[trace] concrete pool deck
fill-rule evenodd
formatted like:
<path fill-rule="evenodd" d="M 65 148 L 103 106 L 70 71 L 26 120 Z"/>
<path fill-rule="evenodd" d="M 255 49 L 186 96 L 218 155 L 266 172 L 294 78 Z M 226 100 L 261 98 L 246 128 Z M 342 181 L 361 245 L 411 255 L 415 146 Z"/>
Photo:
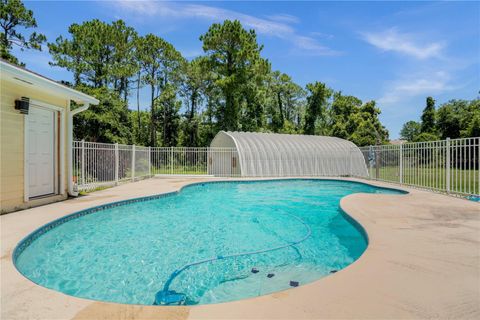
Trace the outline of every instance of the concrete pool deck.
<path fill-rule="evenodd" d="M 480 319 L 480 204 L 439 194 L 382 183 L 350 179 L 375 185 L 403 189 L 411 192 L 406 195 L 356 194 L 342 198 L 341 207 L 364 227 L 369 237 L 369 246 L 361 258 L 345 269 L 310 284 L 264 296 L 221 304 L 179 307 L 165 307 L 126 305 L 100 302 L 73 297 L 36 285 L 21 275 L 12 264 L 12 252 L 19 241 L 37 228 L 55 219 L 76 211 L 109 202 L 172 191 L 192 182 L 229 179 L 197 178 L 156 178 L 128 184 L 100 191 L 81 197 L 0 216 L 1 230 L 1 319 L 212 319 L 370 319 L 403 318 Z"/>

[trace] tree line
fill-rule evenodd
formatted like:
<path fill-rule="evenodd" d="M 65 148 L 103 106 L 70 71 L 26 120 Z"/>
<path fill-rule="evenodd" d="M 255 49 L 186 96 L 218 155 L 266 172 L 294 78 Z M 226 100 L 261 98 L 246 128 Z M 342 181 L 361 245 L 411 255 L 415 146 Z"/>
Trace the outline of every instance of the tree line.
<path fill-rule="evenodd" d="M 422 113 L 420 121 L 409 121 L 404 124 L 400 133 L 401 138 L 411 142 L 428 141 L 433 141 L 441 139 L 452 138 L 450 139 L 473 137 L 480 137 L 480 97 L 472 100 L 452 100 L 443 104 L 437 109 L 435 106 L 435 100 L 431 97 L 426 97 L 426 105 Z"/>
<path fill-rule="evenodd" d="M 212 24 L 199 38 L 202 44 L 203 55 L 188 61 L 170 42 L 154 34 L 141 35 L 133 28 L 120 19 L 109 23 L 96 19 L 70 25 L 65 35 L 60 35 L 53 41 L 47 42 L 45 36 L 34 32 L 27 38 L 18 30 L 37 27 L 32 11 L 26 9 L 21 0 L 1 0 L 0 26 L 3 30 L 0 41 L 2 58 L 18 64 L 22 63 L 12 55 L 13 45 L 25 49 L 41 49 L 45 42 L 52 59 L 50 65 L 64 68 L 72 73 L 73 83 L 63 83 L 99 99 L 100 103 L 77 115 L 74 120 L 74 138 L 98 142 L 135 144 L 149 146 L 207 146 L 219 130 L 285 133 L 334 136 L 350 140 L 360 146 L 388 143 L 388 132 L 379 119 L 380 110 L 374 101 L 363 102 L 359 98 L 336 91 L 318 80 L 303 87 L 295 83 L 289 75 L 277 70 L 273 70 L 270 62 L 262 54 L 263 46 L 259 44 L 254 30 L 246 30 L 238 20 Z M 141 105 L 140 92 L 148 91 L 149 99 L 148 105 Z M 431 129 L 422 132 L 423 138 Z"/>
<path fill-rule="evenodd" d="M 101 104 L 80 115 L 76 121 L 75 135 L 96 141 L 131 143 L 153 146 L 207 146 L 219 130 L 238 131 L 255 131 L 333 135 L 350 139 L 361 145 L 386 141 L 389 135 L 378 119 L 379 111 L 374 102 L 363 103 L 358 99 L 334 91 L 321 82 L 310 83 L 304 88 L 294 83 L 289 75 L 272 69 L 269 61 L 261 55 L 262 47 L 257 41 L 255 30 L 245 30 L 239 21 L 225 21 L 220 24 L 213 24 L 201 38 L 204 55 L 188 61 L 172 44 L 153 34 L 141 36 L 133 29 L 120 20 L 109 23 L 96 20 L 70 25 L 68 38 L 61 36 L 47 46 L 53 58 L 52 65 L 65 68 L 73 73 L 74 87 L 99 98 Z M 143 111 L 138 98 L 142 87 L 147 87 L 150 99 L 149 112 Z M 136 97 L 137 110 L 132 112 L 127 109 L 132 96 Z"/>

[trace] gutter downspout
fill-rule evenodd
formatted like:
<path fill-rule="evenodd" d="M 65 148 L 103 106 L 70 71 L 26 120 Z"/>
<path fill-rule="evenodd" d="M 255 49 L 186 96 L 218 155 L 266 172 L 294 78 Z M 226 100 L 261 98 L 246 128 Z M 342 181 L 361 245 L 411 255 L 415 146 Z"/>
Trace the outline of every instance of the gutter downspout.
<path fill-rule="evenodd" d="M 75 197 L 78 196 L 78 191 L 74 190 L 73 179 L 73 120 L 73 116 L 88 109 L 90 105 L 86 103 L 80 107 L 75 109 L 76 110 L 71 110 L 70 100 L 67 107 L 67 139 L 68 151 L 67 155 L 68 169 L 68 194 Z"/>

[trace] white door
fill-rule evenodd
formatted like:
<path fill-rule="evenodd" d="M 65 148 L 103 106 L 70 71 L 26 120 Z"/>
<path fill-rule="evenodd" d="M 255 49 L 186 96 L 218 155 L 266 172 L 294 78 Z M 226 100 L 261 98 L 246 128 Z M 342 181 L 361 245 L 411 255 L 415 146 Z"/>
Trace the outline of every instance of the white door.
<path fill-rule="evenodd" d="M 56 112 L 51 110 L 44 109 L 31 106 L 28 116 L 28 148 L 29 188 L 29 197 L 34 197 L 52 194 L 55 192 L 55 119 Z"/>

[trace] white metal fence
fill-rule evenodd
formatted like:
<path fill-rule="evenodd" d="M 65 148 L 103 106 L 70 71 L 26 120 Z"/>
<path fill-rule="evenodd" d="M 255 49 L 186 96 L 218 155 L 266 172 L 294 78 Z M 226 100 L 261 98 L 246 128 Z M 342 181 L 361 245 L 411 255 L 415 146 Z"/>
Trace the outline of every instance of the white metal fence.
<path fill-rule="evenodd" d="M 370 178 L 376 180 L 390 182 L 428 189 L 460 196 L 478 196 L 480 192 L 480 179 L 479 160 L 480 138 L 451 139 L 429 142 L 407 143 L 400 145 L 388 145 L 364 147 L 360 148 L 364 156 L 369 172 Z"/>
<path fill-rule="evenodd" d="M 239 176 L 240 172 L 238 166 L 238 157 L 236 149 L 232 148 L 217 148 L 195 147 L 156 147 L 151 149 L 151 175 L 197 175 L 234 176 Z"/>
<path fill-rule="evenodd" d="M 150 148 L 119 144 L 95 143 L 95 142 L 73 141 L 73 182 L 76 184 L 79 191 L 92 190 L 113 185 L 130 180 L 132 181 L 146 177 L 150 175 L 150 165 L 149 158 Z"/>
<path fill-rule="evenodd" d="M 82 141 L 73 142 L 73 181 L 77 187 L 78 191 L 90 191 L 104 187 L 116 185 L 122 182 L 138 180 L 156 175 L 209 175 L 234 177 L 239 175 L 237 151 L 232 148 L 198 148 L 176 147 L 155 147 L 155 148 L 130 145 L 87 142 Z"/>
<path fill-rule="evenodd" d="M 128 145 L 73 141 L 73 179 L 79 191 L 87 191 L 128 181 L 133 181 L 156 175 L 208 175 L 234 177 L 241 175 L 239 156 L 235 148 L 194 148 L 180 147 L 164 148 L 158 147 L 154 148 Z M 466 138 L 430 142 L 408 143 L 401 145 L 388 145 L 364 147 L 360 148 L 370 179 L 407 185 L 462 196 L 478 196 L 480 192 L 480 138 Z M 258 159 L 252 159 L 268 167 L 268 162 L 288 161 L 289 166 L 302 166 L 304 161 L 316 161 L 317 159 L 298 159 L 294 162 L 289 159 L 260 159 L 260 154 Z M 336 159 L 336 165 L 344 166 L 351 176 L 365 177 L 352 170 L 348 170 L 348 161 L 352 161 L 352 156 L 347 159 Z M 324 176 L 332 176 L 319 169 L 309 175 Z M 290 169 L 289 174 L 297 176 L 302 174 Z M 312 155 L 323 157 L 324 155 L 318 155 L 312 150 Z M 352 149 L 352 153 L 358 153 L 358 149 Z M 288 176 L 287 173 L 277 176 Z"/>

